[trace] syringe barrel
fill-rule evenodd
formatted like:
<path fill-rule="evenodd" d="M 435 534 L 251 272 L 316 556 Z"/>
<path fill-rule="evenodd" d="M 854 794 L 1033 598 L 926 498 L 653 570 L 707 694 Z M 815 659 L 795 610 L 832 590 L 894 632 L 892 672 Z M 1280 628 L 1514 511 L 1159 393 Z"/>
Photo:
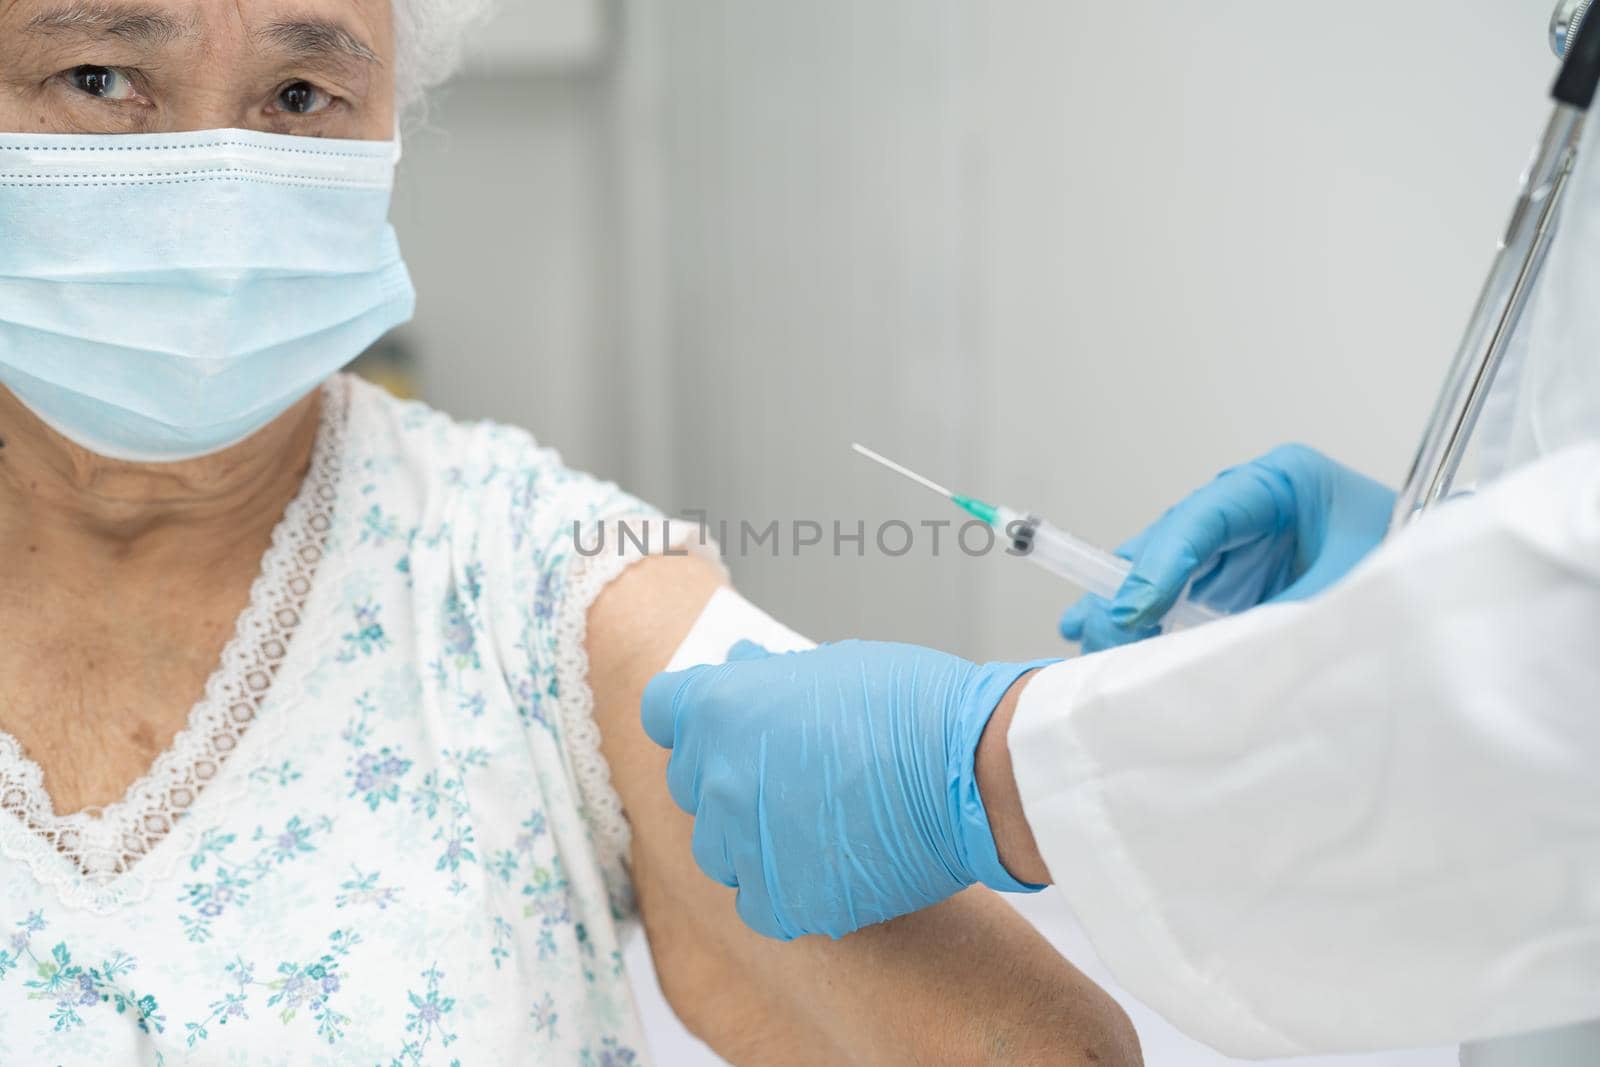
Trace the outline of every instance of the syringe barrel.
<path fill-rule="evenodd" d="M 1003 532 L 1013 549 L 1031 562 L 1088 592 L 1109 600 L 1114 598 L 1133 569 L 1131 563 L 1035 516 L 1028 516 L 1002 509 Z M 1211 622 L 1223 617 L 1221 613 L 1193 601 L 1184 595 L 1170 611 L 1163 622 L 1188 628 Z"/>

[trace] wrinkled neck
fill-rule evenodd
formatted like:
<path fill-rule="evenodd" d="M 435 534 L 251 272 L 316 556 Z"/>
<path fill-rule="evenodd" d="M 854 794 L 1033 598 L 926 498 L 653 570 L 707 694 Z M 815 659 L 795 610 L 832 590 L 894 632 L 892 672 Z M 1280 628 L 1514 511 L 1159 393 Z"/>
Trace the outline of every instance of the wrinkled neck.
<path fill-rule="evenodd" d="M 123 574 L 147 565 L 157 571 L 207 569 L 234 557 L 240 544 L 256 543 L 267 536 L 297 492 L 309 464 L 320 421 L 321 392 L 315 391 L 250 439 L 217 454 L 170 464 L 128 463 L 96 455 L 55 432 L 4 389 L 0 388 L 0 552 L 12 560 L 27 560 L 35 573 L 57 572 L 64 578 L 99 575 L 113 565 Z"/>

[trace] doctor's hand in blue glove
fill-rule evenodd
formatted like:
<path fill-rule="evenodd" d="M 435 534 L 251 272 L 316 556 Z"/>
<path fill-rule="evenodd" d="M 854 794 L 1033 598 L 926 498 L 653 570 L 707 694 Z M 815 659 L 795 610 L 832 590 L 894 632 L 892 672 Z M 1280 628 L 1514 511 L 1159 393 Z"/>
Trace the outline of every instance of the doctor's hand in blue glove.
<path fill-rule="evenodd" d="M 695 861 L 710 878 L 738 890 L 737 909 L 747 926 L 782 941 L 813 933 L 836 937 L 934 904 L 978 882 L 1005 891 L 1029 891 L 1001 863 L 978 786 L 974 759 L 987 723 L 1014 683 L 1041 664 L 974 664 L 938 652 L 906 645 L 851 641 L 800 653 L 774 655 L 747 641 L 735 646 L 728 664 L 660 675 L 649 684 L 642 702 L 643 727 L 655 742 L 673 750 L 667 774 L 671 796 L 696 819 L 692 844 Z"/>
<path fill-rule="evenodd" d="M 1178 504 L 1119 552 L 1134 563 L 1132 573 L 1113 601 L 1091 596 L 1076 603 L 1061 619 L 1061 635 L 1081 644 L 1087 654 L 1159 634 L 1159 621 L 1189 586 L 1194 600 L 1230 613 L 1271 601 L 1304 599 L 1338 581 L 1384 539 L 1395 502 L 1394 492 L 1306 447 L 1289 444 L 1257 460 L 1228 470 Z"/>

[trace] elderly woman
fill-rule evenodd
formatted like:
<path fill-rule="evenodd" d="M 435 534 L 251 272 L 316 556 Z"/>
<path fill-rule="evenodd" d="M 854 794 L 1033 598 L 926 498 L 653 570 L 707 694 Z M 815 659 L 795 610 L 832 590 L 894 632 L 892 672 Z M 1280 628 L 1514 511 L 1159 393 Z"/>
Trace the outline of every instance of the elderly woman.
<path fill-rule="evenodd" d="M 75 0 L 0 0 L 0 334 L 0 693 L 0 1063 L 637 1064 L 648 1057 L 619 956 L 619 925 L 638 903 L 668 999 L 689 1025 L 731 1060 L 760 1063 L 1134 1063 L 1138 1047 L 1118 1010 L 991 896 L 975 896 L 839 941 L 767 942 L 738 922 L 734 893 L 696 873 L 688 821 L 666 796 L 665 759 L 638 725 L 638 698 L 724 580 L 717 564 L 692 557 L 585 556 L 573 526 L 652 516 L 645 505 L 569 469 L 517 430 L 456 422 L 338 375 L 341 367 L 411 312 L 412 288 L 386 220 L 398 113 L 445 73 L 472 4 L 456 0 Z"/>

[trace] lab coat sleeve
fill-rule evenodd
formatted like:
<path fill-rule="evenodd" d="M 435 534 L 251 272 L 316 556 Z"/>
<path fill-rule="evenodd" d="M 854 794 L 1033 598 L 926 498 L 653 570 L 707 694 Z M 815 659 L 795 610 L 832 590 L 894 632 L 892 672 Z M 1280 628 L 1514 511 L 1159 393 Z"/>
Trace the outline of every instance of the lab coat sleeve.
<path fill-rule="evenodd" d="M 1227 1053 L 1247 1058 L 1443 1044 L 1600 1017 L 1600 442 L 1549 457 L 1478 497 L 1446 506 L 1386 545 L 1336 589 L 1309 603 L 1268 607 L 1197 630 L 1055 666 L 1035 677 L 1024 692 L 1008 739 L 1025 812 L 1054 878 L 1119 981 L 1185 1031 Z"/>

